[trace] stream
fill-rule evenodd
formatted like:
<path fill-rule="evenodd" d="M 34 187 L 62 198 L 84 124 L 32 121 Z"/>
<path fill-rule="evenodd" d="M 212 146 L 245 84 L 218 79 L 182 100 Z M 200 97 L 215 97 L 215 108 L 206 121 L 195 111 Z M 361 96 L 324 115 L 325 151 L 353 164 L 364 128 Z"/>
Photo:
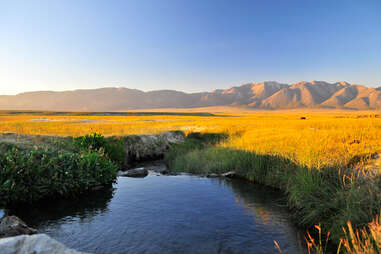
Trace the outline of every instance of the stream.
<path fill-rule="evenodd" d="M 75 200 L 62 200 L 41 206 L 18 209 L 10 212 L 25 221 L 28 225 L 37 229 L 39 233 L 45 233 L 69 247 L 81 251 L 92 253 L 108 253 L 112 254 L 123 253 L 278 253 L 274 246 L 275 239 L 284 253 L 305 253 L 300 245 L 304 245 L 304 240 L 300 240 L 298 231 L 290 220 L 288 211 L 281 202 L 282 196 L 273 189 L 236 179 L 210 178 L 184 174 L 173 176 L 162 175 L 151 172 L 146 178 L 118 177 L 117 183 L 111 188 L 97 191 Z"/>

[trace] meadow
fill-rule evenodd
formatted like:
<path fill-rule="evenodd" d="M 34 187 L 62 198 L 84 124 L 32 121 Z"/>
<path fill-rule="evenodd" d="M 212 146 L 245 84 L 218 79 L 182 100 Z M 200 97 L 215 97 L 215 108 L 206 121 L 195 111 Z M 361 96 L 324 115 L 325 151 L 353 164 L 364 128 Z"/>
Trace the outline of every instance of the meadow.
<path fill-rule="evenodd" d="M 351 221 L 355 229 L 365 227 L 381 210 L 381 171 L 380 166 L 381 144 L 381 113 L 373 111 L 303 111 L 299 110 L 289 111 L 275 111 L 215 110 L 206 115 L 204 109 L 200 109 L 201 115 L 194 109 L 191 114 L 184 114 L 179 111 L 175 114 L 155 113 L 144 113 L 132 112 L 127 115 L 54 113 L 50 112 L 18 112 L 0 112 L 0 132 L 2 141 L 23 142 L 23 140 L 9 140 L 6 133 L 47 136 L 72 136 L 77 137 L 96 132 L 108 137 L 138 134 L 154 134 L 179 129 L 189 136 L 186 142 L 172 147 L 165 158 L 172 170 L 204 174 L 234 171 L 243 178 L 280 189 L 285 193 L 288 199 L 288 205 L 300 227 L 311 228 L 320 222 L 324 237 L 331 233 L 333 241 L 338 244 L 345 235 L 343 227 L 348 231 L 347 222 Z M 353 238 L 349 237 L 348 249 L 358 247 L 367 239 L 358 240 L 359 244 L 353 244 Z M 315 246 L 318 253 L 320 246 L 310 242 L 311 248 Z M 222 133 L 221 138 L 215 138 L 212 133 Z M 381 231 L 378 223 L 376 232 Z M 34 136 L 37 142 L 41 137 Z M 376 242 L 381 238 L 378 234 Z M 373 239 L 370 244 L 374 245 Z M 198 132 L 202 134 L 193 135 Z"/>
<path fill-rule="evenodd" d="M 321 168 L 327 166 L 333 166 L 346 165 L 357 158 L 375 154 L 381 151 L 381 115 L 376 112 L 351 112 L 341 111 L 327 112 L 280 111 L 268 112 L 232 111 L 227 114 L 215 113 L 211 116 L 180 115 L 147 115 L 113 116 L 73 115 L 67 114 L 59 115 L 42 113 L 38 114 L 25 113 L 17 115 L 4 111 L 0 113 L 0 133 L 12 133 L 32 135 L 67 136 L 80 136 L 96 132 L 106 136 L 122 136 L 136 134 L 155 134 L 172 130 L 180 130 L 186 133 L 199 132 L 227 133 L 231 137 L 220 146 L 251 151 L 260 154 L 280 155 L 291 160 L 296 163 L 310 167 Z"/>

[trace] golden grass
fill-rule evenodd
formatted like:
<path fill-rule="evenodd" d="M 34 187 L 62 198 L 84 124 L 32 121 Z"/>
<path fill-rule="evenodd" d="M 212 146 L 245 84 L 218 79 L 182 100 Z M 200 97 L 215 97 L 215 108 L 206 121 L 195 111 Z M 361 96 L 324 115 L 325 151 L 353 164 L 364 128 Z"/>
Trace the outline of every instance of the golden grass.
<path fill-rule="evenodd" d="M 106 136 L 136 134 L 158 133 L 171 130 L 182 130 L 186 132 L 196 131 L 207 132 L 227 132 L 234 135 L 221 145 L 251 151 L 262 154 L 276 154 L 289 158 L 299 164 L 319 168 L 326 166 L 335 166 L 349 163 L 352 158 L 366 154 L 373 154 L 381 151 L 381 119 L 376 112 L 314 111 L 294 111 L 260 111 L 256 112 L 250 111 L 231 111 L 228 116 L 217 113 L 217 116 L 167 116 L 163 115 L 143 116 L 107 116 L 33 115 L 29 114 L 13 115 L 3 112 L 0 116 L 0 133 L 9 133 L 62 136 L 79 136 L 94 132 L 101 133 Z M 300 119 L 303 115 L 307 120 Z"/>
<path fill-rule="evenodd" d="M 372 221 L 368 223 L 368 226 L 360 229 L 355 230 L 352 225 L 350 221 L 348 221 L 346 226 L 342 227 L 344 233 L 344 237 L 340 239 L 340 242 L 336 253 L 357 254 L 376 254 L 380 253 L 381 249 L 381 216 L 376 216 Z M 314 239 L 307 231 L 307 236 L 305 239 L 307 243 L 308 254 L 314 253 L 318 254 L 322 254 L 327 253 L 327 245 L 329 241 L 330 233 L 327 234 L 326 239 L 322 239 L 322 232 L 321 225 L 314 225 L 318 232 L 318 239 Z M 283 253 L 280 248 L 278 243 L 274 241 L 275 248 L 280 252 L 278 253 Z"/>
<path fill-rule="evenodd" d="M 376 174 L 381 173 L 380 168 L 381 144 L 381 112 L 311 111 L 244 111 L 231 110 L 225 113 L 220 109 L 215 111 L 216 116 L 185 116 L 175 115 L 129 116 L 88 116 L 24 114 L 14 115 L 4 112 L 0 113 L 0 133 L 9 133 L 56 136 L 79 136 L 95 132 L 108 136 L 120 136 L 132 134 L 153 134 L 171 130 L 181 130 L 187 132 L 224 132 L 230 134 L 230 138 L 220 145 L 226 147 L 249 151 L 259 154 L 266 154 L 277 155 L 288 158 L 297 164 L 312 168 L 337 167 L 338 169 L 354 161 L 357 165 L 364 158 L 363 165 L 370 163 L 364 159 L 372 157 L 372 168 Z M 368 247 L 370 243 L 353 237 L 353 232 L 349 231 L 352 243 L 342 241 L 347 253 L 375 253 L 371 251 L 356 252 L 355 247 Z M 371 234 L 380 246 L 380 222 L 369 225 Z M 316 253 L 324 253 L 320 242 Z M 366 231 L 361 231 L 365 238 Z M 377 238 L 372 235 L 377 234 Z"/>

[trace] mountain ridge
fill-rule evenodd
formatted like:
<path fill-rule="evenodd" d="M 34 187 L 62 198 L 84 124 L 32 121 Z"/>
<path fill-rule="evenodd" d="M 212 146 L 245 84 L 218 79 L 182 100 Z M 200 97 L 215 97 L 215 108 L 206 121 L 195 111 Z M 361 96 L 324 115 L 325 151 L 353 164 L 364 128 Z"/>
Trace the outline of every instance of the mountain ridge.
<path fill-rule="evenodd" d="M 226 89 L 218 89 L 208 92 L 189 93 L 173 90 L 164 90 L 144 91 L 122 87 L 107 87 L 95 89 L 82 89 L 66 91 L 43 91 L 25 92 L 15 95 L 0 95 L 0 109 L 5 110 L 62 110 L 85 111 L 109 111 L 158 108 L 186 108 L 216 106 L 234 106 L 257 109 L 267 109 L 271 110 L 280 109 L 313 108 L 365 110 L 363 109 L 381 109 L 381 87 L 371 88 L 357 84 L 353 84 L 343 81 L 332 83 L 321 81 L 302 81 L 291 84 L 281 83 L 274 81 L 248 83 Z"/>

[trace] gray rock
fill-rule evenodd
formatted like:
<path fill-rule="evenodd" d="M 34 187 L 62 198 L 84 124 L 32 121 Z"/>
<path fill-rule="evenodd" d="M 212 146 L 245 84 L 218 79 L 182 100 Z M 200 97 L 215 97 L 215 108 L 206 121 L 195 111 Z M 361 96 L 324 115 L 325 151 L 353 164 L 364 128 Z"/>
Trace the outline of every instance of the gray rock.
<path fill-rule="evenodd" d="M 126 153 L 125 167 L 129 167 L 128 160 L 137 161 L 142 161 L 148 159 L 160 158 L 164 156 L 165 152 L 170 148 L 172 144 L 183 142 L 185 138 L 183 133 L 179 132 L 169 132 L 160 134 L 156 135 L 140 135 L 128 136 L 124 138 L 124 149 Z"/>
<path fill-rule="evenodd" d="M 222 174 L 221 175 L 221 176 L 229 178 L 233 178 L 237 176 L 235 172 L 233 171 L 229 171 L 229 172 Z"/>
<path fill-rule="evenodd" d="M 134 168 L 136 169 L 131 169 L 126 171 L 122 173 L 122 176 L 131 177 L 144 177 L 148 175 L 148 170 L 144 168 Z"/>
<path fill-rule="evenodd" d="M 15 216 L 6 216 L 0 220 L 0 238 L 26 234 L 28 235 L 38 233 L 35 229 L 28 227 L 22 220 Z"/>
<path fill-rule="evenodd" d="M 52 254 L 50 253 L 59 254 L 81 254 L 81 252 L 78 252 L 72 249 L 70 249 L 55 240 L 44 234 L 31 235 L 33 236 L 23 235 L 19 236 L 0 239 L 0 250 L 1 254 Z"/>
<path fill-rule="evenodd" d="M 211 173 L 206 175 L 208 178 L 215 178 L 221 176 L 219 175 L 214 173 Z"/>
<path fill-rule="evenodd" d="M 162 165 L 157 165 L 149 167 L 147 169 L 160 174 L 167 174 L 169 172 L 167 166 L 164 164 L 160 164 Z"/>

